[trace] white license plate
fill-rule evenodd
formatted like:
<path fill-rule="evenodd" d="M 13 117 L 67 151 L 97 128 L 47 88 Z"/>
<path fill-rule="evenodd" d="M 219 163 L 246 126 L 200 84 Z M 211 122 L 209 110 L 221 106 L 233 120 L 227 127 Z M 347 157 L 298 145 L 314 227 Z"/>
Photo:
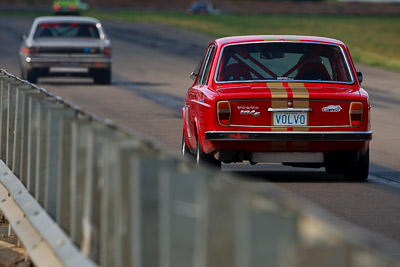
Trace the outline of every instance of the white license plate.
<path fill-rule="evenodd" d="M 273 112 L 273 125 L 276 126 L 307 126 L 308 124 L 308 113 L 306 112 Z"/>

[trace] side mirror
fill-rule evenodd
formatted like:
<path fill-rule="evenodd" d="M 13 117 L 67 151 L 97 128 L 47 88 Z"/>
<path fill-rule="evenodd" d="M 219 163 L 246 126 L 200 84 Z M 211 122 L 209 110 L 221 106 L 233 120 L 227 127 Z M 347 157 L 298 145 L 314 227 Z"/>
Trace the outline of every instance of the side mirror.
<path fill-rule="evenodd" d="M 21 34 L 20 39 L 24 41 L 25 41 L 27 37 L 26 34 Z"/>
<path fill-rule="evenodd" d="M 362 72 L 357 72 L 357 73 L 358 78 L 360 82 L 361 84 L 363 80 L 363 76 Z"/>
<path fill-rule="evenodd" d="M 198 74 L 193 72 L 192 72 L 190 76 L 191 79 L 194 80 L 195 80 Z"/>

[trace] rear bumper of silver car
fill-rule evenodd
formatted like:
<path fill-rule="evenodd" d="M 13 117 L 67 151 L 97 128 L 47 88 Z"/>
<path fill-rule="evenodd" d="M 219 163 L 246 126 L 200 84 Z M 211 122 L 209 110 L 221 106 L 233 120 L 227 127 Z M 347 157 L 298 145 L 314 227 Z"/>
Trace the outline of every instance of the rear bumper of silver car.
<path fill-rule="evenodd" d="M 205 139 L 209 141 L 277 141 L 341 141 L 339 142 L 348 141 L 368 141 L 372 139 L 372 131 L 358 132 L 256 132 L 226 131 L 210 131 L 205 133 Z"/>
<path fill-rule="evenodd" d="M 103 57 L 76 57 L 70 56 L 72 57 L 27 57 L 23 63 L 28 69 L 39 68 L 86 68 L 90 69 L 99 68 L 110 68 L 112 63 L 112 59 Z"/>

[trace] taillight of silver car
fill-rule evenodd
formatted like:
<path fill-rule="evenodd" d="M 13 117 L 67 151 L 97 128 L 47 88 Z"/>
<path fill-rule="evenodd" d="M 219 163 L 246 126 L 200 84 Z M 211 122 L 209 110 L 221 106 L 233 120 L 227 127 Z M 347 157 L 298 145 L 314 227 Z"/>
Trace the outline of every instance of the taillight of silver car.
<path fill-rule="evenodd" d="M 27 55 L 28 56 L 30 56 L 37 53 L 38 51 L 36 47 L 22 47 L 21 50 L 21 52 Z"/>
<path fill-rule="evenodd" d="M 103 48 L 103 54 L 106 55 L 111 56 L 112 55 L 112 51 L 111 47 L 107 47 Z"/>

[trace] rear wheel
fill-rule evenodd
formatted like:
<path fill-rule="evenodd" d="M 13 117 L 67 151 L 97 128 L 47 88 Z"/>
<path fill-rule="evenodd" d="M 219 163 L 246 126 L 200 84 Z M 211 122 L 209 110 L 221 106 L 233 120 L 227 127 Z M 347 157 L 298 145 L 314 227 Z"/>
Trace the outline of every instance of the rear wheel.
<path fill-rule="evenodd" d="M 29 70 L 27 69 L 21 68 L 21 78 L 24 80 L 26 80 L 31 83 L 37 83 L 38 75 L 36 70 L 34 69 Z"/>
<path fill-rule="evenodd" d="M 26 80 L 27 80 L 26 68 L 25 70 L 22 66 L 20 69 L 20 75 L 21 79 Z"/>
<path fill-rule="evenodd" d="M 355 160 L 347 160 L 345 166 L 344 175 L 345 179 L 350 180 L 362 181 L 367 180 L 369 171 L 369 148 L 364 154 L 358 153 L 358 158 L 357 156 Z"/>
<path fill-rule="evenodd" d="M 214 168 L 219 168 L 219 170 L 221 166 L 221 162 L 215 159 L 213 155 L 209 155 L 204 152 L 200 144 L 200 141 L 197 135 L 196 136 L 197 141 L 196 152 L 196 161 L 198 166 L 206 166 Z"/>
<path fill-rule="evenodd" d="M 107 68 L 109 69 L 103 69 L 93 70 L 93 78 L 95 83 L 97 84 L 101 84 L 106 85 L 111 83 L 111 68 Z"/>
<path fill-rule="evenodd" d="M 192 159 L 195 157 L 193 157 L 194 155 L 190 152 L 189 147 L 188 147 L 186 142 L 184 130 L 183 131 L 182 138 L 181 153 L 184 158 Z"/>

